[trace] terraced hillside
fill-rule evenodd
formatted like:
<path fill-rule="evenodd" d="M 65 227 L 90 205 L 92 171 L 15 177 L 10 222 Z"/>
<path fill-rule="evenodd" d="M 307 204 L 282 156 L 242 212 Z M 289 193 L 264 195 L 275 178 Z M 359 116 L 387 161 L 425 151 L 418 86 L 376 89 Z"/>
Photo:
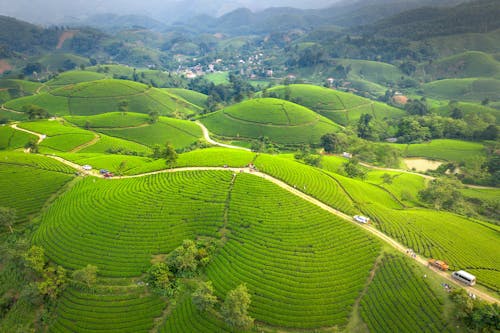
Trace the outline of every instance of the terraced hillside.
<path fill-rule="evenodd" d="M 84 82 L 94 81 L 106 78 L 104 74 L 95 72 L 74 70 L 76 71 L 69 71 L 58 74 L 57 76 L 46 83 L 49 87 L 54 88 Z"/>
<path fill-rule="evenodd" d="M 365 98 L 352 94 L 314 85 L 296 84 L 285 86 L 277 86 L 268 90 L 268 94 L 274 93 L 280 98 L 284 99 L 289 94 L 289 99 L 295 102 L 319 113 L 325 117 L 343 125 L 355 123 L 359 119 L 362 114 L 367 113 L 372 115 L 375 119 L 396 118 L 403 116 L 405 113 L 401 110 L 379 102 L 375 102 Z"/>
<path fill-rule="evenodd" d="M 425 96 L 440 99 L 467 101 L 481 101 L 487 98 L 493 101 L 500 101 L 500 80 L 492 78 L 464 78 L 462 79 L 444 79 L 427 83 L 422 86 Z"/>
<path fill-rule="evenodd" d="M 30 122 L 26 122 L 19 124 L 19 127 L 28 130 L 45 135 L 47 136 L 40 144 L 40 150 L 45 153 L 52 152 L 68 152 L 92 140 L 95 136 L 95 134 L 89 131 L 84 130 L 59 120 L 40 120 L 42 121 Z"/>
<path fill-rule="evenodd" d="M 264 98 L 245 101 L 201 118 L 200 121 L 212 132 L 219 136 L 243 139 L 257 139 L 261 137 L 268 137 L 272 142 L 283 144 L 318 143 L 321 136 L 326 133 L 338 131 L 339 127 L 329 120 L 302 106 L 287 101 L 271 98 Z"/>
<path fill-rule="evenodd" d="M 53 160 L 14 152 L 0 152 L 0 201 L 2 206 L 16 209 L 16 223 L 23 223 L 28 221 L 29 217 L 38 213 L 50 196 L 59 190 L 65 184 L 72 179 L 73 170 L 60 163 Z"/>
<path fill-rule="evenodd" d="M 4 150 L 8 149 L 11 150 L 24 147 L 26 144 L 32 140 L 34 140 L 37 138 L 35 136 L 25 132 L 19 131 L 7 126 L 2 126 L 4 127 L 0 127 L 0 150 Z"/>
<path fill-rule="evenodd" d="M 204 94 L 192 90 L 177 88 L 166 88 L 165 90 L 172 94 L 179 96 L 193 104 L 199 106 L 197 107 L 203 108 L 205 107 L 208 96 Z"/>
<path fill-rule="evenodd" d="M 42 84 L 23 80 L 11 79 L 0 79 L 0 105 L 10 100 L 24 96 L 33 95 L 36 91 Z"/>
<path fill-rule="evenodd" d="M 257 320 L 281 327 L 314 328 L 345 324 L 348 315 L 368 276 L 379 250 L 379 244 L 355 226 L 329 214 L 259 178 L 248 174 L 237 175 L 231 195 L 226 228 L 230 231 L 227 235 L 227 241 L 207 270 L 208 278 L 213 281 L 217 290 L 217 294 L 221 296 L 241 282 L 246 283 L 252 294 L 252 305 L 250 312 Z"/>
<path fill-rule="evenodd" d="M 177 96 L 160 89 L 147 87 L 149 86 L 131 81 L 106 79 L 96 81 L 84 82 L 55 89 L 49 92 L 13 100 L 6 104 L 8 108 L 22 112 L 25 105 L 34 104 L 46 109 L 51 115 L 94 115 L 108 112 L 123 111 L 129 111 L 147 114 L 152 111 L 157 111 L 163 115 L 175 115 L 181 117 L 185 117 L 196 113 L 200 108 Z"/>
<path fill-rule="evenodd" d="M 447 332 L 451 330 L 442 319 L 443 307 L 442 301 L 431 288 L 419 269 L 415 268 L 407 259 L 397 255 L 384 255 L 376 271 L 373 282 L 369 286 L 366 294 L 361 301 L 361 315 L 371 332 L 438 332 Z"/>

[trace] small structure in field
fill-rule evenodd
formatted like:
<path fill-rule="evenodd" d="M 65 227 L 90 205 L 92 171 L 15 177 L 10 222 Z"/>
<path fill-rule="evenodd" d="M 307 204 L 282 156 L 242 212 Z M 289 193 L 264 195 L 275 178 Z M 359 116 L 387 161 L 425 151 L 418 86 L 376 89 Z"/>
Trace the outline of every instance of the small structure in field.
<path fill-rule="evenodd" d="M 370 222 L 370 218 L 365 216 L 360 215 L 356 215 L 352 218 L 354 218 L 354 220 L 360 223 L 365 224 L 369 224 Z"/>

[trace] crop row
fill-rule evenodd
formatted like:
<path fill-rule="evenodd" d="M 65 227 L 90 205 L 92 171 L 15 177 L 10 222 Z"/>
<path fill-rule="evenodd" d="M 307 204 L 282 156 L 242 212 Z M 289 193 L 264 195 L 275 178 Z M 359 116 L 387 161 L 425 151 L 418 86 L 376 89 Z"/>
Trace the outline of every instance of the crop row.
<path fill-rule="evenodd" d="M 71 176 L 63 173 L 47 171 L 30 167 L 24 166 L 5 164 L 0 162 L 0 206 L 2 206 L 16 209 L 17 218 L 16 222 L 25 222 L 29 216 L 38 213 L 50 196 L 58 190 L 67 182 L 71 179 Z"/>
<path fill-rule="evenodd" d="M 195 332 L 199 333 L 228 332 L 235 332 L 229 329 L 222 321 L 215 318 L 213 314 L 201 313 L 196 309 L 192 302 L 190 296 L 179 303 L 169 316 L 158 332 L 161 333 L 176 333 Z"/>
<path fill-rule="evenodd" d="M 447 212 L 441 212 L 424 209 L 412 209 L 400 210 L 388 209 L 380 204 L 364 205 L 362 209 L 377 222 L 377 226 L 386 234 L 427 257 L 437 258 L 447 261 L 451 270 L 465 269 L 476 275 L 479 283 L 483 284 L 495 290 L 499 290 L 500 259 L 498 255 L 497 245 L 500 241 L 500 232 L 481 223 Z"/>
<path fill-rule="evenodd" d="M 323 211 L 309 203 L 294 196 L 273 184 L 249 174 L 239 174 L 236 179 L 229 208 L 227 227 L 229 231 L 227 241 L 207 269 L 207 275 L 213 282 L 219 297 L 242 282 L 246 283 L 252 295 L 251 313 L 257 320 L 283 327 L 312 328 L 344 324 L 354 302 L 367 278 L 379 248 L 379 244 L 358 228 Z"/>
<path fill-rule="evenodd" d="M 447 331 L 443 318 L 443 308 L 442 304 L 428 285 L 424 277 L 414 271 L 406 259 L 399 256 L 385 256 L 382 260 L 373 280 L 368 287 L 367 293 L 362 297 L 360 310 L 362 317 L 372 332 L 442 332 Z"/>
<path fill-rule="evenodd" d="M 119 332 L 131 332 L 129 333 L 149 332 L 153 325 L 154 318 L 159 317 L 165 307 L 165 303 L 157 296 L 149 296 L 134 292 L 126 294 L 98 294 L 83 292 L 73 289 L 68 289 L 63 295 L 61 299 L 58 303 L 56 320 L 50 328 L 49 332 L 58 333 L 74 332 L 83 333 L 100 332 L 104 333 Z"/>
<path fill-rule="evenodd" d="M 24 147 L 26 143 L 31 142 L 29 141 L 37 138 L 35 136 L 25 132 L 19 131 L 7 126 L 2 126 L 4 127 L 0 127 L 0 150 L 10 149 L 11 150 Z"/>
<path fill-rule="evenodd" d="M 294 161 L 268 155 L 259 155 L 255 162 L 258 169 L 295 187 L 301 191 L 308 194 L 329 205 L 348 214 L 355 214 L 357 211 L 353 203 L 335 180 L 319 170 Z"/>
<path fill-rule="evenodd" d="M 153 254 L 167 253 L 177 246 L 185 239 L 192 239 L 199 235 L 216 237 L 223 219 L 223 210 L 231 176 L 230 172 L 179 172 L 124 180 L 86 179 L 80 182 L 58 199 L 43 216 L 41 225 L 35 236 L 35 242 L 45 248 L 49 258 L 69 268 L 78 269 L 90 263 L 96 265 L 103 276 L 136 276 L 146 269 Z"/>
<path fill-rule="evenodd" d="M 46 157 L 40 155 L 28 154 L 17 152 L 0 152 L 0 164 L 16 165 L 23 166 L 27 166 L 48 171 L 53 171 L 70 174 L 74 174 L 74 169 L 54 159 Z"/>

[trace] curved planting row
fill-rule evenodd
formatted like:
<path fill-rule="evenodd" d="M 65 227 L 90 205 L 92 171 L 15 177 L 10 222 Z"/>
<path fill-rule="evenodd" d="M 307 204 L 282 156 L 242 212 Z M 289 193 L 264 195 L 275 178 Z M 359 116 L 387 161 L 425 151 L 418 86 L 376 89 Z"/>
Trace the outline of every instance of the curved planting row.
<path fill-rule="evenodd" d="M 221 332 L 219 333 L 228 332 L 235 332 L 225 325 L 221 320 L 217 320 L 212 314 L 200 313 L 193 304 L 190 297 L 185 299 L 180 303 L 176 307 L 169 316 L 166 321 L 158 331 L 158 333 L 182 333 L 189 332 L 206 333 Z"/>
<path fill-rule="evenodd" d="M 121 180 L 87 179 L 80 182 L 58 199 L 43 216 L 40 227 L 34 237 L 35 243 L 44 247 L 48 256 L 57 263 L 76 270 L 90 263 L 97 266 L 101 275 L 122 277 L 138 275 L 148 267 L 152 255 L 170 252 L 185 239 L 192 239 L 199 235 L 217 237 L 217 231 L 222 225 L 224 205 L 232 174 L 228 172 L 182 172 Z"/>
<path fill-rule="evenodd" d="M 24 147 L 27 143 L 33 140 L 37 140 L 36 136 L 22 131 L 16 130 L 8 126 L 2 126 L 0 129 L 0 150 L 10 149 L 11 150 Z"/>
<path fill-rule="evenodd" d="M 282 327 L 313 328 L 345 324 L 356 298 L 361 291 L 380 248 L 378 243 L 367 234 L 355 226 L 329 214 L 311 204 L 296 197 L 273 184 L 249 174 L 239 174 L 236 179 L 230 202 L 227 227 L 229 231 L 226 242 L 207 269 L 208 278 L 213 282 L 219 297 L 223 298 L 227 291 L 242 283 L 246 283 L 252 295 L 251 315 L 259 321 Z"/>
<path fill-rule="evenodd" d="M 498 245 L 500 241 L 500 232 L 485 225 L 448 212 L 441 212 L 424 209 L 414 209 L 398 210 L 390 209 L 378 204 L 363 206 L 363 210 L 373 219 L 377 222 L 377 226 L 385 233 L 395 239 L 427 257 L 437 258 L 447 261 L 452 270 L 464 269 L 477 276 L 478 282 L 495 290 L 500 290 L 500 258 L 498 254 Z"/>
<path fill-rule="evenodd" d="M 255 163 L 259 170 L 283 181 L 327 204 L 347 214 L 355 214 L 358 210 L 355 208 L 353 203 L 336 181 L 318 169 L 290 160 L 268 155 L 259 155 L 255 161 Z"/>
<path fill-rule="evenodd" d="M 41 169 L 48 171 L 54 171 L 64 173 L 72 174 L 76 171 L 74 169 L 54 159 L 39 155 L 31 154 L 27 154 L 19 152 L 0 152 L 0 164 L 16 165 L 25 166 Z"/>
<path fill-rule="evenodd" d="M 64 293 L 58 303 L 56 320 L 50 328 L 49 332 L 54 333 L 66 333 L 70 332 L 89 333 L 95 332 L 106 333 L 139 333 L 141 332 L 148 333 L 154 325 L 154 318 L 159 317 L 166 305 L 159 297 L 143 295 L 139 292 L 121 293 L 94 293 L 84 292 L 71 288 Z"/>
<path fill-rule="evenodd" d="M 0 206 L 12 208 L 16 209 L 16 213 L 17 217 L 16 222 L 23 222 L 27 220 L 28 216 L 38 213 L 50 196 L 56 192 L 67 182 L 73 177 L 69 175 L 57 172 L 53 172 L 25 166 L 7 164 L 0 162 Z"/>
<path fill-rule="evenodd" d="M 422 275 L 416 273 L 405 258 L 399 256 L 387 256 L 383 258 L 374 278 L 360 304 L 360 311 L 363 319 L 368 326 L 371 332 L 409 332 L 444 332 L 448 330 L 443 319 L 443 305 L 431 289 Z"/>

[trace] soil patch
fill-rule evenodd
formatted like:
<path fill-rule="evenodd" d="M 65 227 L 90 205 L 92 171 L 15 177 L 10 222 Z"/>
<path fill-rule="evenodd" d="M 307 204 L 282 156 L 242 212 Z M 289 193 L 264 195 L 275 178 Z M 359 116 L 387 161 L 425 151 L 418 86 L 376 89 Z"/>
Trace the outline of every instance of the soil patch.
<path fill-rule="evenodd" d="M 6 60 L 0 59 L 0 74 L 3 74 L 4 72 L 12 69 L 12 67 Z"/>
<path fill-rule="evenodd" d="M 74 37 L 74 35 L 78 32 L 76 31 L 64 31 L 59 38 L 58 45 L 57 43 L 56 49 L 61 49 L 65 41 Z"/>
<path fill-rule="evenodd" d="M 405 157 L 404 162 L 408 168 L 414 170 L 422 172 L 429 170 L 436 170 L 439 166 L 443 164 L 443 162 L 435 161 L 422 158 L 406 158 Z"/>

